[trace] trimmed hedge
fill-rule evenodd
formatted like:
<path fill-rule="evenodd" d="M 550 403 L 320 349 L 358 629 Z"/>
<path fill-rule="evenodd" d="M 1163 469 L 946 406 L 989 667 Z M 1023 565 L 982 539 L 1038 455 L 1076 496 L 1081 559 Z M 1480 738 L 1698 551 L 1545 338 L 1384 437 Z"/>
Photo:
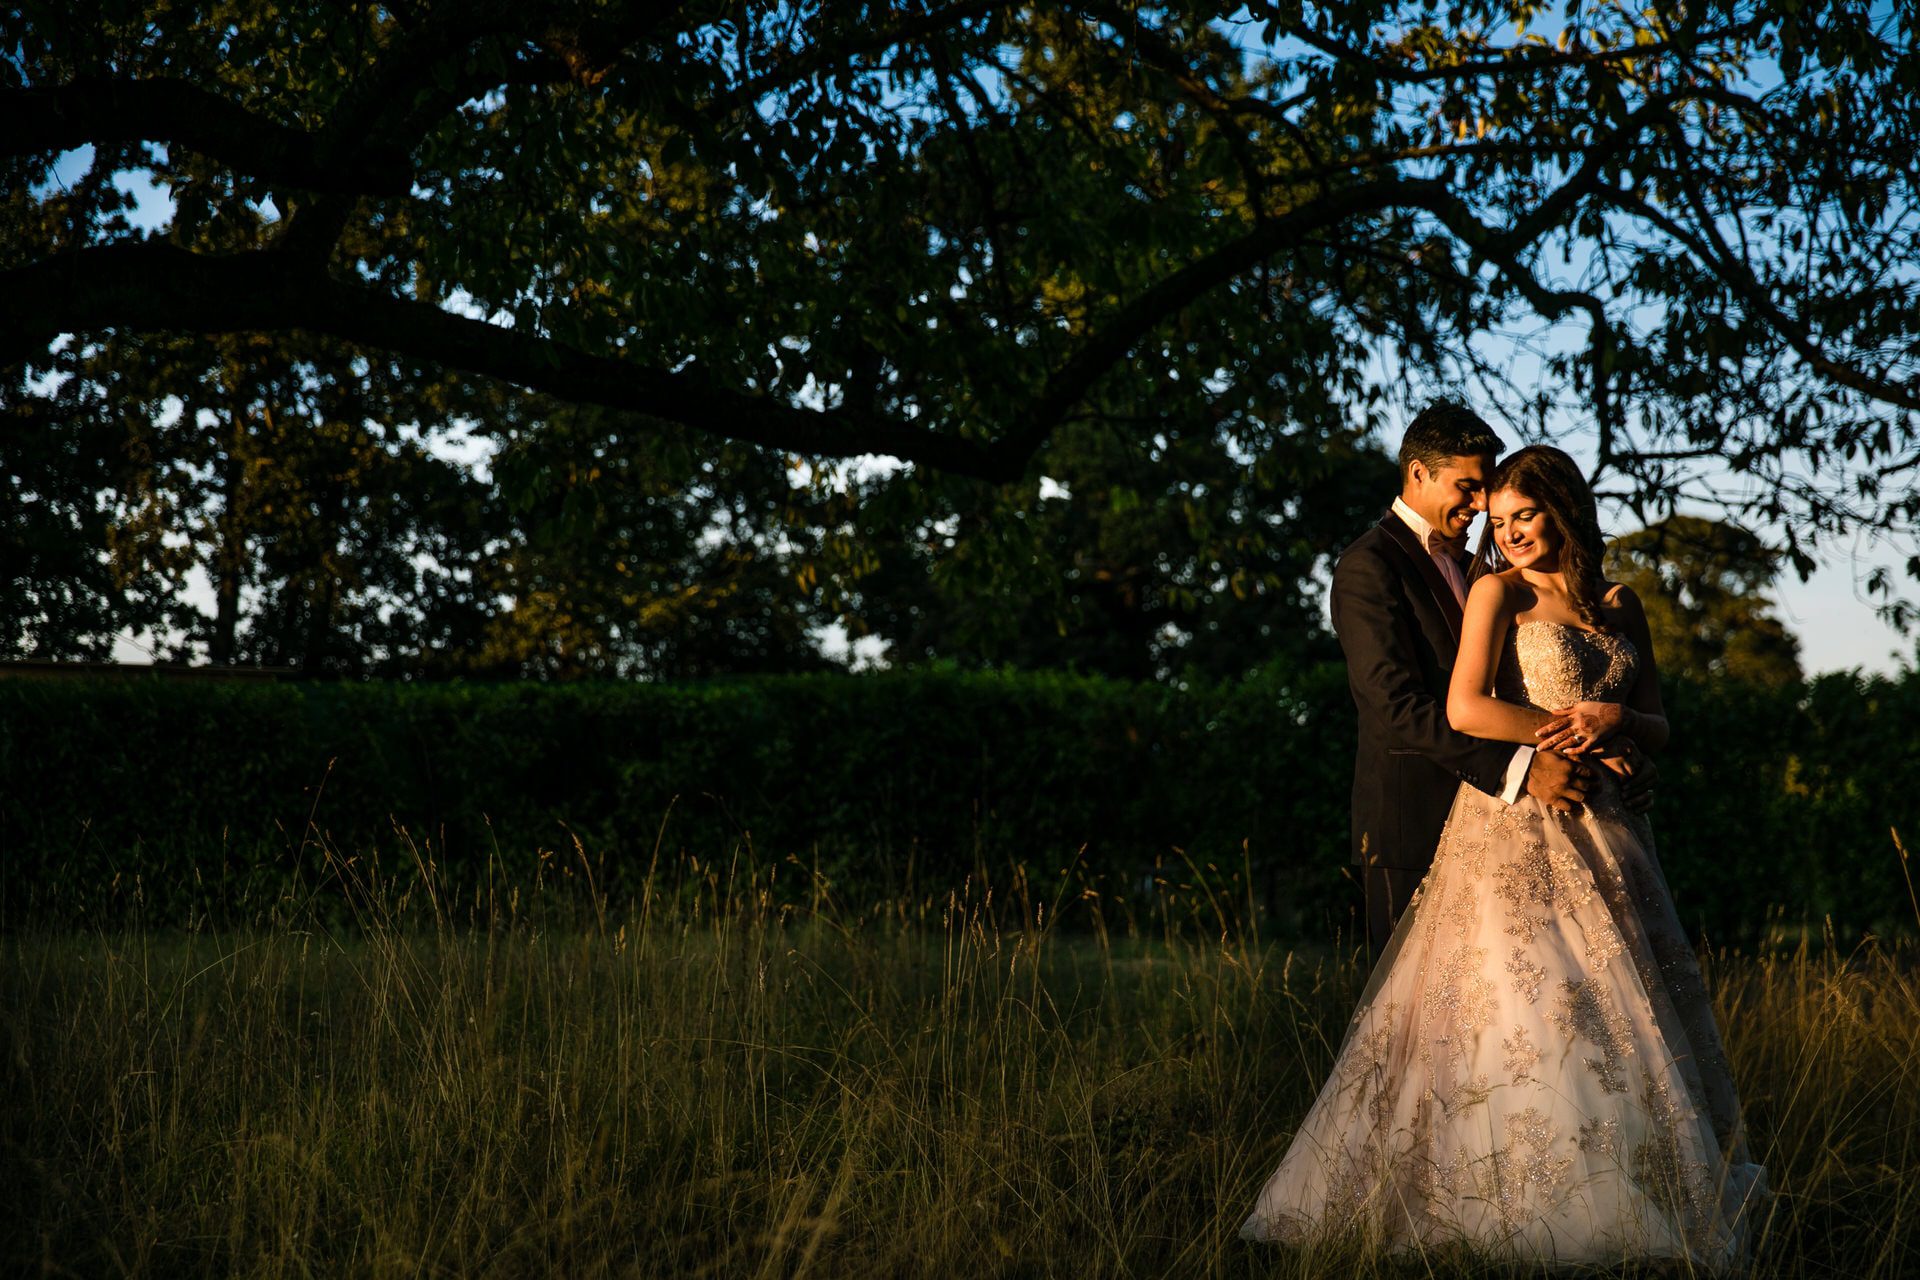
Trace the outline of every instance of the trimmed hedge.
<path fill-rule="evenodd" d="M 149 919 L 246 908 L 319 871 L 318 833 L 338 851 L 407 859 L 401 830 L 455 882 L 474 883 L 493 863 L 518 876 L 577 837 L 616 900 L 639 884 L 664 827 L 663 857 L 689 852 L 708 864 L 750 855 L 762 866 L 791 856 L 829 876 L 843 901 L 943 891 L 971 872 L 1025 862 L 1038 878 L 1058 874 L 1083 846 L 1086 873 L 1120 893 L 1160 867 L 1215 864 L 1223 881 L 1248 860 L 1258 895 L 1287 928 L 1318 928 L 1349 913 L 1345 834 L 1353 726 L 1342 670 L 1336 666 L 1188 690 L 1063 675 L 918 672 L 742 678 L 682 685 L 253 683 L 102 677 L 0 680 L 0 914 L 10 920 L 89 913 L 135 884 Z M 1920 681 L 1835 676 L 1782 690 L 1678 685 L 1667 692 L 1675 730 L 1655 817 L 1661 854 L 1688 923 L 1730 942 L 1756 938 L 1773 907 L 1792 924 L 1832 916 L 1841 930 L 1912 928 L 1915 920 L 1888 827 L 1920 835 Z"/>

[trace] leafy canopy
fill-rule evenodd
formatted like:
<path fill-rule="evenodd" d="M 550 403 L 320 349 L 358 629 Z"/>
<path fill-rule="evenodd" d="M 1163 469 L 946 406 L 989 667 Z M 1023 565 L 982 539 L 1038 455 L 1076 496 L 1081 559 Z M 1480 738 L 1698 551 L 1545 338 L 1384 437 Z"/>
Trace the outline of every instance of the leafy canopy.
<path fill-rule="evenodd" d="M 1613 541 L 1608 548 L 1611 577 L 1632 587 L 1645 609 L 1659 668 L 1697 680 L 1722 677 L 1775 686 L 1797 685 L 1801 678 L 1798 642 L 1776 614 L 1768 593 L 1780 572 L 1782 556 L 1768 549 L 1755 535 L 1732 524 L 1688 515 L 1675 515 Z"/>
<path fill-rule="evenodd" d="M 1590 424 L 1604 483 L 1651 518 L 1692 497 L 1780 525 L 1797 564 L 1813 538 L 1847 524 L 1908 533 L 1918 509 L 1916 210 L 1905 136 L 1920 79 L 1906 7 L 1742 3 L 1293 5 L 896 3 L 639 5 L 576 0 L 462 3 L 120 3 L 18 5 L 0 16 L 0 359 L 18 369 L 5 394 L 19 416 L 108 335 L 293 334 L 345 350 L 334 377 L 443 379 L 447 406 L 518 393 L 588 408 L 606 439 L 687 438 L 810 458 L 824 480 L 840 461 L 881 454 L 907 464 L 880 525 L 846 512 L 811 568 L 831 609 L 850 610 L 895 540 L 968 510 L 1004 532 L 1057 462 L 1071 492 L 1131 492 L 1143 467 L 1175 504 L 1181 451 L 1200 449 L 1213 492 L 1264 494 L 1201 520 L 1189 567 L 1159 571 L 1165 592 L 1222 589 L 1238 570 L 1285 594 L 1324 547 L 1296 510 L 1389 399 L 1468 380 L 1524 434 Z M 145 173 L 167 188 L 174 212 L 156 232 L 129 223 L 126 180 Z M 1519 330 L 1544 342 L 1537 368 L 1494 363 L 1484 337 Z M 1018 581 L 1020 537 L 982 542 L 989 582 Z M 76 181 L 52 180 L 58 157 L 86 146 L 91 160 Z"/>

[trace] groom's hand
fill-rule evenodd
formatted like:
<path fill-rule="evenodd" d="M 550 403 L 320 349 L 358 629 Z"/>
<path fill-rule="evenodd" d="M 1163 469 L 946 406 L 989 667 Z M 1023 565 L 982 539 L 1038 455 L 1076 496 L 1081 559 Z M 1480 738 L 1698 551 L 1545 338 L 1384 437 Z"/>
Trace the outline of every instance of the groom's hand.
<path fill-rule="evenodd" d="M 1622 804 L 1633 813 L 1644 814 L 1652 807 L 1657 779 L 1657 770 L 1651 758 L 1641 751 L 1631 739 L 1620 739 L 1621 777 Z"/>
<path fill-rule="evenodd" d="M 1580 810 L 1592 785 L 1591 766 L 1555 751 L 1541 749 L 1535 751 L 1527 772 L 1526 789 L 1543 807 L 1564 813 L 1572 813 Z"/>

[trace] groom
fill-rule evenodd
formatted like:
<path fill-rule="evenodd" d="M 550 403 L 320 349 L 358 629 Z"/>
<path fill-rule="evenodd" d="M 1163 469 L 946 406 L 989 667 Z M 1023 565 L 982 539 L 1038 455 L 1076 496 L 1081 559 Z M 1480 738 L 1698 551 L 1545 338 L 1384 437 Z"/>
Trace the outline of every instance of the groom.
<path fill-rule="evenodd" d="M 1352 796 L 1353 863 L 1360 867 L 1370 947 L 1377 954 L 1431 862 L 1460 780 L 1509 804 L 1530 793 L 1544 805 L 1579 808 L 1591 781 L 1590 766 L 1557 753 L 1470 737 L 1451 729 L 1446 712 L 1447 691 L 1458 647 L 1469 560 L 1464 540 L 1476 513 L 1486 508 L 1485 486 L 1501 446 L 1490 427 L 1468 408 L 1443 399 L 1425 408 L 1410 424 L 1400 451 L 1401 492 L 1386 516 L 1343 551 L 1334 573 L 1330 601 L 1333 625 L 1346 658 L 1350 687 L 1359 715 L 1359 739 Z"/>

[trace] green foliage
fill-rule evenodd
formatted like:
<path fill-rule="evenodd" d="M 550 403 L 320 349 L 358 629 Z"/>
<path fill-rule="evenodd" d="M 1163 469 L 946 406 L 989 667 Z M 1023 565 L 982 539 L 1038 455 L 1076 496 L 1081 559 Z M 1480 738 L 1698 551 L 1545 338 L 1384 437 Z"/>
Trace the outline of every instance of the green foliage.
<path fill-rule="evenodd" d="M 1678 514 L 1611 542 L 1608 551 L 1609 575 L 1633 588 L 1643 604 L 1661 671 L 1700 680 L 1721 677 L 1773 685 L 1799 681 L 1798 642 L 1776 615 L 1767 593 L 1775 582 L 1783 558 L 1748 531 L 1725 522 Z"/>
<path fill-rule="evenodd" d="M 1181 864 L 1175 844 L 1204 860 L 1238 865 L 1243 838 L 1257 860 L 1284 872 L 1290 914 L 1325 905 L 1337 894 L 1344 846 L 1345 749 L 1302 760 L 1293 744 L 1348 735 L 1337 669 L 1200 694 L 1085 677 L 945 673 L 741 678 L 692 684 L 443 685 L 275 684 L 66 680 L 0 682 L 7 911 L 96 901 L 98 889 L 141 875 L 148 907 L 166 914 L 233 901 L 319 870 L 308 824 L 343 850 L 406 857 L 397 826 L 455 877 L 483 876 L 490 858 L 519 871 L 578 836 L 593 856 L 606 858 L 613 888 L 630 891 L 663 831 L 666 846 L 717 859 L 749 839 L 767 861 L 793 854 L 858 896 L 914 883 L 948 883 L 977 865 L 1016 857 L 1064 867 L 1078 852 L 1117 878 Z"/>
<path fill-rule="evenodd" d="M 1920 760 L 1911 727 L 1920 721 L 1920 677 L 1910 670 L 1899 679 L 1835 672 L 1800 683 L 1765 685 L 1724 679 L 1662 683 L 1674 740 L 1661 762 L 1661 786 L 1654 822 L 1658 851 L 1685 923 L 1721 940 L 1754 937 L 1765 913 L 1778 910 L 1788 925 L 1816 928 L 1827 918 L 1844 933 L 1907 928 L 1912 907 L 1891 830 L 1908 838 L 1920 828 Z"/>
<path fill-rule="evenodd" d="M 140 490 L 145 471 L 110 425 L 97 419 L 54 425 L 59 402 L 71 396 L 70 390 L 35 396 L 22 395 L 18 377 L 0 384 L 0 475 L 8 489 L 0 506 L 0 654 L 47 659 L 108 657 L 114 633 L 122 627 L 149 628 L 167 621 L 171 583 L 137 557 L 111 555 L 108 549 L 127 541 L 132 526 L 115 507 L 115 496 Z"/>
<path fill-rule="evenodd" d="M 1320 932 L 1348 916 L 1347 820 L 1353 727 L 1341 668 L 1331 664 L 1288 674 L 1276 667 L 1248 681 L 1174 686 L 1067 675 L 930 672 L 742 678 L 680 684 L 435 685 L 62 679 L 0 681 L 0 912 L 13 919 L 115 912 L 135 901 L 154 920 L 258 913 L 296 884 L 329 896 L 322 847 L 403 864 L 417 851 L 467 891 L 497 874 L 530 875 L 545 856 L 573 860 L 575 836 L 616 898 L 632 893 L 659 850 L 717 861 L 749 846 L 763 865 L 794 858 L 851 902 L 918 892 L 1021 862 L 1051 874 L 1076 865 L 1121 898 L 1158 879 L 1207 882 L 1244 863 L 1281 928 Z M 1920 677 L 1835 676 L 1786 685 L 1668 682 L 1675 745 L 1662 760 L 1655 837 L 1686 922 L 1717 937 L 1753 939 L 1776 924 L 1818 926 L 1825 916 L 1846 932 L 1899 926 L 1908 909 L 1889 827 L 1920 833 L 1920 765 L 1910 728 L 1920 721 Z"/>
<path fill-rule="evenodd" d="M 1073 668 L 1123 679 L 1236 679 L 1275 662 L 1289 669 L 1339 653 L 1321 618 L 1322 568 L 1379 514 L 1394 486 L 1394 469 L 1377 449 L 1337 423 L 1265 433 L 1256 458 L 1237 455 L 1236 432 L 1254 425 L 1223 431 L 1203 419 L 1219 405 L 1170 404 L 1162 434 L 1141 446 L 1100 423 L 1077 423 L 1059 433 L 1047 452 L 1048 479 L 1059 487 L 992 490 L 939 483 L 911 473 L 881 477 L 857 488 L 854 518 L 875 564 L 849 583 L 845 614 L 851 634 L 884 636 L 889 661 L 900 666 L 947 659 L 969 667 Z M 908 537 L 886 537 L 890 512 L 925 506 L 927 493 L 955 510 L 941 521 L 921 520 Z"/>
<path fill-rule="evenodd" d="M 782 458 L 739 446 L 692 449 L 684 427 L 637 433 L 616 414 L 457 379 L 308 335 L 117 335 L 60 349 L 41 384 L 16 383 L 2 399 L 22 429 L 0 445 L 0 459 L 35 500 L 2 530 L 16 628 L 0 638 L 0 652 L 45 657 L 104 656 L 116 632 L 156 630 L 174 658 L 323 672 L 409 676 L 643 674 L 664 679 L 743 670 L 805 670 L 826 666 L 808 631 L 818 620 L 791 567 L 813 544 L 809 494 L 790 485 Z M 496 446 L 493 474 L 449 460 L 432 446 L 460 441 Z M 196 571 L 211 588 L 213 611 L 203 614 L 186 595 Z"/>
<path fill-rule="evenodd" d="M 279 335 L 119 335 L 64 350 L 56 361 L 59 391 L 41 403 L 49 437 L 98 440 L 125 460 L 95 496 L 112 513 L 103 538 L 74 543 L 74 556 L 100 558 L 124 581 L 150 583 L 167 605 L 160 631 L 178 658 L 356 673 L 416 671 L 435 650 L 468 646 L 485 607 L 472 578 L 488 539 L 488 494 L 468 470 L 434 455 L 421 438 L 423 425 L 441 420 L 439 383 L 377 370 L 338 344 Z M 104 610 L 95 630 L 63 627 L 48 656 L 72 656 L 142 619 L 132 609 Z M 185 598 L 190 576 L 198 571 L 211 589 L 214 610 L 204 614 Z"/>
<path fill-rule="evenodd" d="M 823 670 L 836 666 L 819 652 L 812 630 L 827 620 L 801 571 L 824 537 L 820 499 L 790 482 L 785 458 L 734 444 L 704 449 L 681 427 L 638 431 L 618 414 L 500 390 L 477 433 L 498 443 L 488 489 L 494 536 L 474 570 L 479 593 L 487 602 L 474 644 L 412 655 L 415 666 L 429 674 L 519 674 L 556 678 L 635 675 L 656 679 L 685 679 L 732 673 Z"/>

